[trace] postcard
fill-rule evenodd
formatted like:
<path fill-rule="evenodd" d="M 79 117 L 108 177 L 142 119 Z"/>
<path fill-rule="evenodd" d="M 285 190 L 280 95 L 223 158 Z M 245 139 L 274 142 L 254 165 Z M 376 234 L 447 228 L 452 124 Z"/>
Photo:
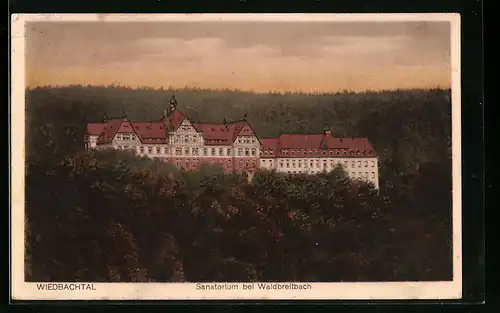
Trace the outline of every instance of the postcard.
<path fill-rule="evenodd" d="M 291 300 L 299 299 L 358 300 L 460 299 L 462 295 L 460 68 L 460 14 L 13 14 L 11 20 L 11 283 L 11 298 L 18 300 Z"/>

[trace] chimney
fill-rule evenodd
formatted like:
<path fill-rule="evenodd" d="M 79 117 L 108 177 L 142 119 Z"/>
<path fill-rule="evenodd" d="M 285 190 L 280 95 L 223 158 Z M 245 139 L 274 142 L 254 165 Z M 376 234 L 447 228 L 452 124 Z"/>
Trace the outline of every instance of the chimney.
<path fill-rule="evenodd" d="M 108 118 L 106 114 L 103 116 L 103 123 L 106 123 L 108 120 Z"/>
<path fill-rule="evenodd" d="M 168 110 L 166 109 L 164 109 L 164 117 L 166 121 L 166 119 L 168 114 Z"/>
<path fill-rule="evenodd" d="M 246 123 L 247 119 L 247 115 L 245 112 L 243 119 L 243 121 L 245 121 Z"/>

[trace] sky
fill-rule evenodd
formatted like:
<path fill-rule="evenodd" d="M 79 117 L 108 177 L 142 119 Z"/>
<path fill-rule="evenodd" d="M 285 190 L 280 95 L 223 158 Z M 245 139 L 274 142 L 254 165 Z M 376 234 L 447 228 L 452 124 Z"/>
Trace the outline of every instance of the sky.
<path fill-rule="evenodd" d="M 274 21 L 256 22 L 213 21 L 185 22 L 28 22 L 26 28 L 26 83 L 28 87 L 77 84 L 104 85 L 116 84 L 133 87 L 142 86 L 172 88 L 194 87 L 203 88 L 252 90 L 258 92 L 278 91 L 305 92 L 332 92 L 346 90 L 356 91 L 389 89 L 450 87 L 451 83 L 450 57 L 450 24 L 446 22 L 281 22 Z"/>

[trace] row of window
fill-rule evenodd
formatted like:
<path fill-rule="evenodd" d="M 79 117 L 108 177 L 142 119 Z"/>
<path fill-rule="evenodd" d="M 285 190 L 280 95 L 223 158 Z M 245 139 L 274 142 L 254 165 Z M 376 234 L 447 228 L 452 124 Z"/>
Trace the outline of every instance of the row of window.
<path fill-rule="evenodd" d="M 169 154 L 169 148 L 153 147 L 147 147 L 139 146 L 141 147 L 129 146 L 118 146 L 119 149 L 126 150 L 130 149 L 135 150 L 142 154 L 146 153 L 149 154 Z M 231 148 L 203 148 L 203 156 L 231 156 L 232 151 Z M 177 147 L 175 150 L 175 155 L 182 155 L 189 156 L 187 155 L 199 156 L 201 148 L 191 148 L 187 147 L 183 148 Z M 247 149 L 239 148 L 238 151 L 238 156 L 257 156 L 257 149 L 253 148 L 252 149 L 246 148 Z"/>
<path fill-rule="evenodd" d="M 147 147 L 139 146 L 141 147 L 129 146 L 118 146 L 119 149 L 126 150 L 130 149 L 135 150 L 142 154 L 146 153 L 149 154 L 169 154 L 169 148 L 153 147 Z M 232 148 L 203 148 L 203 156 L 232 156 Z M 200 155 L 200 148 L 191 148 L 187 147 L 183 148 L 177 147 L 175 150 L 175 155 L 187 155 L 185 156 L 191 155 L 196 156 Z M 239 147 L 238 152 L 238 156 L 257 156 L 257 149 L 253 148 L 252 149 L 248 148 L 244 149 Z"/>
<path fill-rule="evenodd" d="M 367 178 L 374 179 L 375 179 L 375 172 L 368 173 L 368 172 L 355 172 L 351 173 L 351 175 L 356 178 L 364 178 L 369 179 Z M 298 171 L 289 171 L 291 170 L 287 171 L 288 174 L 293 174 L 304 173 L 306 172 Z M 320 173 L 320 171 L 316 171 L 312 170 L 312 171 L 308 172 L 312 174 L 319 173 Z"/>
<path fill-rule="evenodd" d="M 322 155 L 351 156 L 365 156 L 371 153 L 371 150 L 359 151 L 360 150 L 354 151 L 349 151 L 349 149 L 334 149 L 336 150 L 328 149 L 296 149 L 298 150 L 292 149 L 281 149 L 281 153 L 284 155 L 305 155 L 310 154 L 308 155 L 318 154 L 321 152 Z M 263 149 L 265 154 L 270 154 L 274 151 L 270 149 Z"/>
<path fill-rule="evenodd" d="M 132 146 L 118 146 L 119 149 L 127 150 L 129 149 L 136 150 L 140 153 L 155 154 L 168 154 L 169 150 L 168 148 L 161 149 L 161 147 L 147 147 L 147 149 L 142 146 L 138 147 Z M 203 156 L 231 156 L 231 148 L 203 148 Z M 307 164 L 306 160 L 299 160 L 296 162 L 295 160 L 287 161 L 281 160 L 279 167 L 282 168 L 307 168 Z M 191 155 L 196 156 L 200 156 L 200 148 L 188 148 L 190 147 L 183 148 L 177 147 L 175 150 L 175 155 L 179 156 L 183 155 L 187 156 Z M 258 151 L 254 148 L 250 149 L 248 148 L 238 148 L 238 156 L 256 156 Z M 375 167 L 375 161 L 351 161 L 351 168 L 355 168 L 357 164 L 358 169 L 359 168 L 368 166 Z M 272 167 L 273 161 L 271 160 L 262 160 L 262 165 Z M 332 168 L 336 165 L 342 164 L 340 163 L 342 162 L 330 160 L 330 165 Z M 316 168 L 321 168 L 321 163 L 318 159 L 316 162 Z M 323 161 L 323 168 L 329 167 L 327 161 Z M 309 167 L 314 168 L 314 162 L 310 160 Z M 344 167 L 348 167 L 348 161 L 343 162 Z"/>
<path fill-rule="evenodd" d="M 288 161 L 280 161 L 279 166 L 281 168 L 308 168 L 308 163 L 304 160 L 303 162 L 300 160 L 297 161 L 293 160 L 291 162 L 287 160 Z M 360 168 L 364 166 L 365 167 L 369 167 L 369 162 L 370 162 L 371 167 L 375 167 L 375 161 L 352 161 L 351 164 L 351 168 L 356 168 L 356 167 Z M 320 162 L 318 159 L 316 162 L 310 161 L 309 164 L 309 168 L 314 168 L 314 163 L 316 166 L 316 168 L 322 168 L 321 166 L 322 164 L 324 169 L 328 167 L 328 162 L 326 161 Z M 342 165 L 347 168 L 348 166 L 348 161 L 340 162 L 342 161 L 338 161 L 330 160 L 330 167 L 334 167 L 337 165 Z M 262 160 L 264 166 L 267 164 L 272 167 L 272 160 L 266 161 L 267 160 Z"/>
<path fill-rule="evenodd" d="M 257 143 L 257 142 L 256 138 L 252 137 L 238 137 L 237 139 L 237 143 L 242 144 L 246 144 Z"/>
<path fill-rule="evenodd" d="M 183 142 L 187 143 L 191 142 L 195 143 L 200 141 L 198 141 L 199 137 L 196 135 L 175 135 L 177 136 L 173 137 L 173 142 Z"/>
<path fill-rule="evenodd" d="M 202 160 L 200 163 L 200 159 L 184 159 L 186 160 L 179 159 L 175 159 L 175 162 L 176 166 L 196 166 L 200 164 L 202 162 L 207 162 L 206 160 Z M 248 160 L 244 162 L 240 159 L 236 164 L 238 168 L 252 167 L 256 167 L 257 164 L 255 160 Z M 214 163 L 219 164 L 219 165 L 228 167 L 231 166 L 231 161 L 233 160 L 228 159 L 226 160 L 219 160 L 215 161 L 213 160 L 208 163 Z"/>
<path fill-rule="evenodd" d="M 117 134 L 117 140 L 124 141 L 135 141 L 136 139 L 136 135 L 134 134 Z"/>

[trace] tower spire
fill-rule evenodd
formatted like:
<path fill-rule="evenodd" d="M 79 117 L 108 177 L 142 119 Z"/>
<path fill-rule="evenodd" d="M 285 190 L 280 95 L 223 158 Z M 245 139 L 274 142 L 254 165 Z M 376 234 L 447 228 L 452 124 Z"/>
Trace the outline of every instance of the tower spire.
<path fill-rule="evenodd" d="M 175 95 L 175 94 L 173 91 L 171 96 L 170 103 L 170 111 L 174 111 L 176 109 L 177 105 L 177 101 Z"/>
<path fill-rule="evenodd" d="M 327 135 L 331 135 L 331 129 L 329 125 L 327 124 L 329 123 L 325 123 L 324 130 L 324 134 Z"/>

